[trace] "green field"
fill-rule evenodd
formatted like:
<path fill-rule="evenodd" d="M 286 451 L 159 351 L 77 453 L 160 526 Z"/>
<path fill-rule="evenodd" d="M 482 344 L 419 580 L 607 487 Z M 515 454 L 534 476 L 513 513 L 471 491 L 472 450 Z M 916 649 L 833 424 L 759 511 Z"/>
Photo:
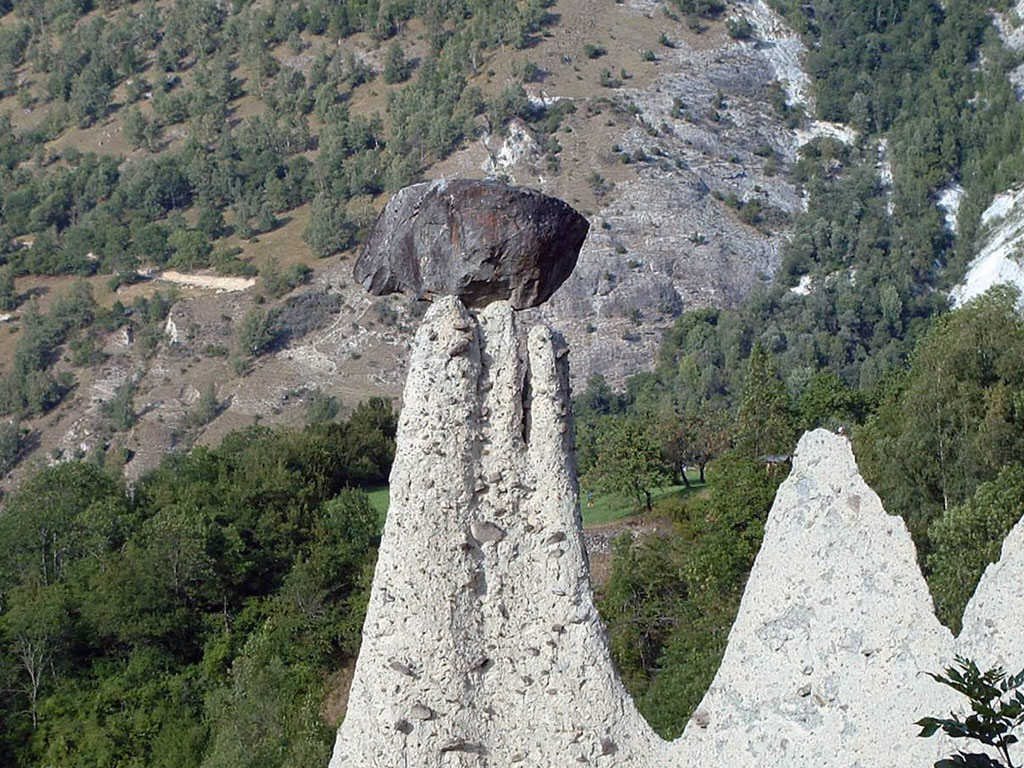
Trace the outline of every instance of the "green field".
<path fill-rule="evenodd" d="M 381 487 L 366 490 L 369 501 L 374 510 L 377 512 L 379 521 L 382 527 L 388 510 L 389 502 L 389 489 L 386 485 Z"/>
<path fill-rule="evenodd" d="M 604 494 L 594 493 L 591 497 L 585 488 L 581 487 L 580 494 L 583 521 L 585 526 L 601 525 L 638 514 L 642 511 L 635 498 L 616 494 Z M 389 502 L 389 489 L 385 486 L 366 491 L 371 505 L 378 514 L 382 526 L 387 513 Z M 655 502 L 675 495 L 682 495 L 694 492 L 705 486 L 692 481 L 690 489 L 680 485 L 667 486 L 656 490 L 651 494 Z"/>
<path fill-rule="evenodd" d="M 604 494 L 596 493 L 590 494 L 584 486 L 580 488 L 580 501 L 584 526 L 592 526 L 606 524 L 621 519 L 639 514 L 643 512 L 642 506 L 635 497 L 616 494 Z M 652 500 L 655 502 L 673 495 L 686 493 L 687 489 L 680 484 L 657 489 L 652 492 Z"/>

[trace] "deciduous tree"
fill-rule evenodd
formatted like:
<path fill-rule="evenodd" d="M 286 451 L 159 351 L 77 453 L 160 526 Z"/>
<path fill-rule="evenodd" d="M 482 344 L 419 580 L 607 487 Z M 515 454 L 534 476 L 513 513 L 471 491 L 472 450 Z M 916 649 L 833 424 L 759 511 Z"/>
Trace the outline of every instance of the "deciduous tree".
<path fill-rule="evenodd" d="M 649 513 L 652 508 L 652 491 L 661 486 L 671 484 L 673 476 L 672 468 L 663 454 L 661 444 L 651 427 L 643 424 L 636 418 L 619 417 L 606 422 L 598 439 L 595 463 L 587 477 L 597 488 L 607 492 L 633 496 Z"/>

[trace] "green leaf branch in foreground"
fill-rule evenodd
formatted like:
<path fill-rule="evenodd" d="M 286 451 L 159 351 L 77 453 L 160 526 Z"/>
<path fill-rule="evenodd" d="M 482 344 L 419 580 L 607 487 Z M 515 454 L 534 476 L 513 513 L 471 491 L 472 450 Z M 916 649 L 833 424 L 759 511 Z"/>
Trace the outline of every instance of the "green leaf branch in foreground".
<path fill-rule="evenodd" d="M 1012 731 L 1024 722 L 1024 692 L 1018 689 L 1024 684 L 1024 670 L 1014 675 L 1008 675 L 1000 666 L 981 672 L 976 662 L 957 655 L 954 666 L 945 668 L 944 674 L 927 673 L 936 681 L 964 695 L 969 701 L 972 714 L 964 716 L 952 712 L 948 718 L 925 717 L 915 723 L 922 728 L 920 737 L 931 737 L 940 731 L 953 738 L 966 738 L 995 749 L 1006 763 L 1002 763 L 983 753 L 967 753 L 960 750 L 957 755 L 935 762 L 935 768 L 954 768 L 961 765 L 970 768 L 1015 768 L 1008 748 L 1019 741 Z"/>

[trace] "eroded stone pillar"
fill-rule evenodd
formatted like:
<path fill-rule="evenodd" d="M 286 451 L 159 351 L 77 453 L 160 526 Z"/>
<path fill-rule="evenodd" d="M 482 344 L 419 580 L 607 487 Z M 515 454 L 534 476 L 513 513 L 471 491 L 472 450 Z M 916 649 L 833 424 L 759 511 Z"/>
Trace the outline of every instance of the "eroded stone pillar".
<path fill-rule="evenodd" d="M 547 327 L 534 327 L 523 342 L 510 304 L 499 300 L 473 315 L 455 298 L 446 296 L 430 307 L 414 343 L 391 479 L 391 500 L 346 718 L 340 729 L 330 768 L 478 766 L 657 766 L 664 745 L 654 736 L 618 680 L 593 600 L 582 539 L 572 441 L 565 344 Z"/>

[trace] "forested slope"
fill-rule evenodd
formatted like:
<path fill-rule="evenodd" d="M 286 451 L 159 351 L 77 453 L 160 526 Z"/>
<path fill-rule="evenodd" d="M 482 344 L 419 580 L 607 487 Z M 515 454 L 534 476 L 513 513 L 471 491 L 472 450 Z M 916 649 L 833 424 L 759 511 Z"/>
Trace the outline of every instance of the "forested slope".
<path fill-rule="evenodd" d="M 219 766 L 326 765 L 347 688 L 342 671 L 357 651 L 379 533 L 378 515 L 357 487 L 384 482 L 394 453 L 394 419 L 390 407 L 378 401 L 358 407 L 350 420 L 293 432 L 255 428 L 231 436 L 217 449 L 200 449 L 170 458 L 129 493 L 121 480 L 91 463 L 69 462 L 41 471 L 6 501 L 0 521 L 0 761 L 5 765 L 128 766 Z"/>
<path fill-rule="evenodd" d="M 4 120 L 0 249 L 0 408 L 16 439 L 5 461 L 107 454 L 133 478 L 155 465 L 161 451 L 219 437 L 252 421 L 295 418 L 304 402 L 325 393 L 349 405 L 370 394 L 398 394 L 405 342 L 421 308 L 387 298 L 371 302 L 351 282 L 346 258 L 391 190 L 422 176 L 492 174 L 564 197 L 595 220 L 585 262 L 552 319 L 580 340 L 577 368 L 610 370 L 618 378 L 648 362 L 661 334 L 684 306 L 732 305 L 773 274 L 800 193 L 788 179 L 798 116 L 778 101 L 779 87 L 759 45 L 715 3 L 602 4 L 597 0 L 563 0 L 559 3 L 216 3 L 8 4 L 0 24 Z M 103 320 L 39 337 L 36 320 L 79 279 L 73 294 Z M 211 391 L 218 404 L 208 425 L 192 417 L 199 396 Z M 125 418 L 108 419 L 108 408 L 121 408 Z"/>

